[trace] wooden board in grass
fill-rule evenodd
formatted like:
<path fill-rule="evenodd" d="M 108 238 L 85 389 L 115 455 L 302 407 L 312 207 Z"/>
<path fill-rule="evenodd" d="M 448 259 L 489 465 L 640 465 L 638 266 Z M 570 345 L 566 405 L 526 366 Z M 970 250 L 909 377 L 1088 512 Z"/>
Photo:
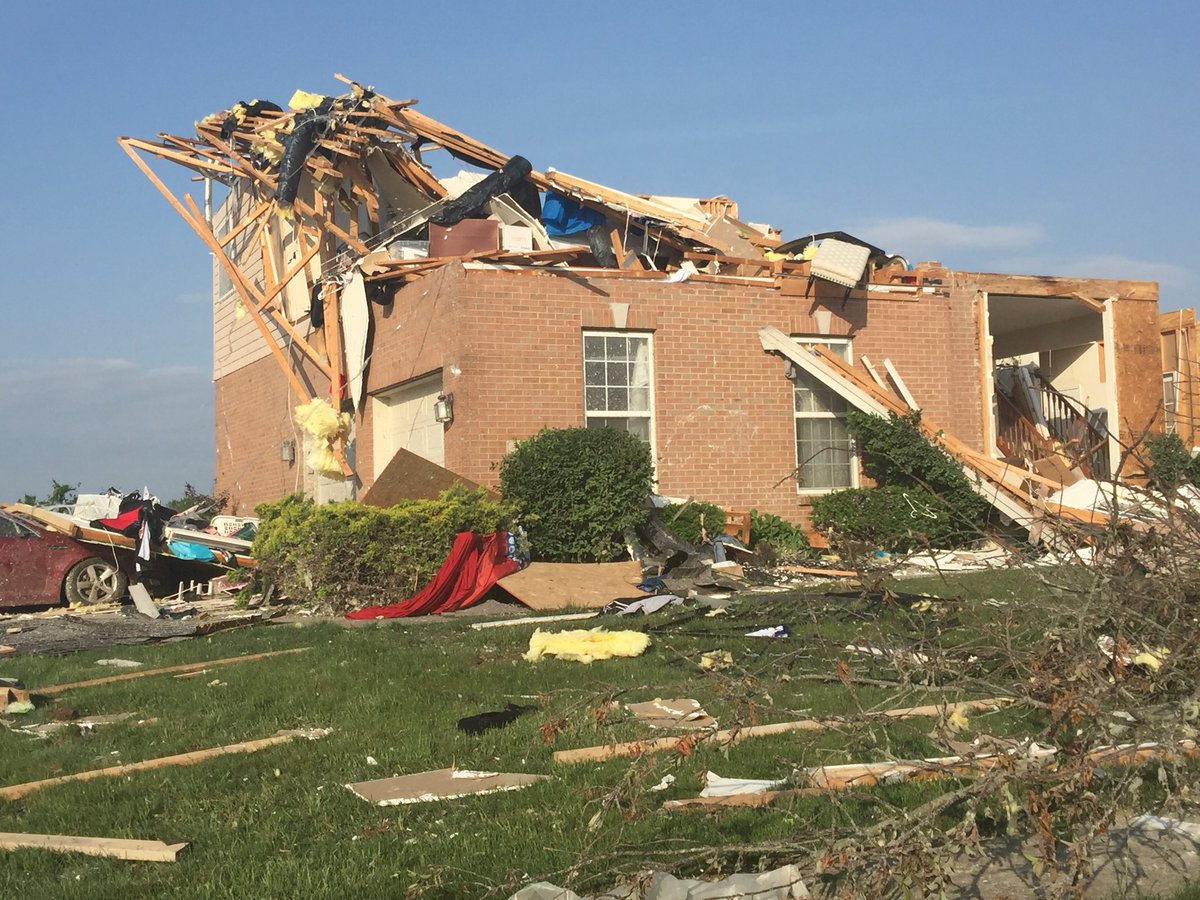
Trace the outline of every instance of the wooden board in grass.
<path fill-rule="evenodd" d="M 612 563 L 560 563 L 534 562 L 524 569 L 506 577 L 498 583 L 499 587 L 530 608 L 541 611 L 571 608 L 600 608 L 615 600 L 646 596 L 636 586 L 643 578 L 640 564 L 632 560 Z"/>
<path fill-rule="evenodd" d="M 185 842 L 170 844 L 155 840 L 138 840 L 59 835 L 11 833 L 1 832 L 0 837 L 0 849 L 12 850 L 21 849 L 40 849 L 63 852 L 72 852 L 128 860 L 174 862 L 178 853 L 189 845 Z"/>

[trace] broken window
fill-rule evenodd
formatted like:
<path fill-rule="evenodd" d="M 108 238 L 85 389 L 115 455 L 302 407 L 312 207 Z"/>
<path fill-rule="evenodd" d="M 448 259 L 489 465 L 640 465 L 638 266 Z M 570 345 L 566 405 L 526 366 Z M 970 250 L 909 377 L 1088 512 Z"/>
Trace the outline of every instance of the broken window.
<path fill-rule="evenodd" d="M 855 486 L 857 464 L 854 443 L 846 429 L 847 401 L 807 372 L 796 371 L 793 378 L 798 490 L 805 492 L 823 492 Z M 796 337 L 795 342 L 810 346 L 822 346 L 850 361 L 850 342 L 844 339 Z"/>
<path fill-rule="evenodd" d="M 583 336 L 585 423 L 587 427 L 615 427 L 636 435 L 648 443 L 652 443 L 651 339 L 649 334 L 599 332 L 585 332 Z"/>

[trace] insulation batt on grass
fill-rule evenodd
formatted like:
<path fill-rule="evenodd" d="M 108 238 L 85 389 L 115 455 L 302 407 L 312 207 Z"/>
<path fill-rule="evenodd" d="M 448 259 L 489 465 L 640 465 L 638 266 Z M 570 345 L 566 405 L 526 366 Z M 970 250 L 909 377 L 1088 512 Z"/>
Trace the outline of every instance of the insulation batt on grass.
<path fill-rule="evenodd" d="M 607 632 L 600 628 L 588 630 L 576 630 L 553 633 L 536 630 L 531 637 L 529 651 L 523 656 L 526 661 L 535 662 L 546 656 L 555 656 L 561 659 L 586 663 L 616 657 L 635 657 L 641 655 L 650 644 L 649 636 L 640 632 L 632 631 Z"/>

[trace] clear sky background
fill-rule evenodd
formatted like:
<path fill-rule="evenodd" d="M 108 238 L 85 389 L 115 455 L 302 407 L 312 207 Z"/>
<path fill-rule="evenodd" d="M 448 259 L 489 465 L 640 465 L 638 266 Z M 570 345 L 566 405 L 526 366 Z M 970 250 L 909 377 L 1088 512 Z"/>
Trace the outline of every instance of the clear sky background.
<path fill-rule="evenodd" d="M 214 479 L 210 260 L 203 246 L 114 143 L 119 135 L 189 134 L 195 120 L 247 98 L 286 103 L 294 88 L 340 94 L 339 71 L 396 98 L 419 97 L 421 110 L 499 149 L 628 191 L 691 196 L 727 195 L 739 201 L 743 218 L 782 227 L 785 237 L 841 228 L 905 256 L 970 270 L 1158 280 L 1163 310 L 1197 305 L 1200 114 L 1200 3 L 779 3 L 355 2 L 165 2 L 161 0 L 15 0 L 5 4 L 0 59 L 4 97 L 0 147 L 3 354 L 0 358 L 0 500 L 47 493 L 52 477 L 94 491 L 148 487 L 166 501 L 181 494 L 185 481 L 207 491 Z"/>

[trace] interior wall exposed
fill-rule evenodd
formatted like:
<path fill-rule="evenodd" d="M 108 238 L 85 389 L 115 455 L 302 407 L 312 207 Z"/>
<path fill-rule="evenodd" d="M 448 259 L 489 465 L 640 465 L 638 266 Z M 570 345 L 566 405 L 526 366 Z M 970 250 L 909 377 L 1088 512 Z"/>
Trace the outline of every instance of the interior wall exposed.
<path fill-rule="evenodd" d="M 1026 354 L 1065 349 L 1103 340 L 1103 318 L 1101 314 L 1085 307 L 1074 299 L 1053 297 L 1024 297 L 1004 295 L 988 295 L 989 332 L 992 338 L 992 353 L 995 364 Z"/>
<path fill-rule="evenodd" d="M 1106 401 L 1105 375 L 1101 358 L 1101 346 L 1097 341 L 1077 346 L 1043 351 L 1038 354 L 1038 364 L 1042 373 L 1058 391 L 1080 402 L 1089 409 L 1103 407 Z"/>

